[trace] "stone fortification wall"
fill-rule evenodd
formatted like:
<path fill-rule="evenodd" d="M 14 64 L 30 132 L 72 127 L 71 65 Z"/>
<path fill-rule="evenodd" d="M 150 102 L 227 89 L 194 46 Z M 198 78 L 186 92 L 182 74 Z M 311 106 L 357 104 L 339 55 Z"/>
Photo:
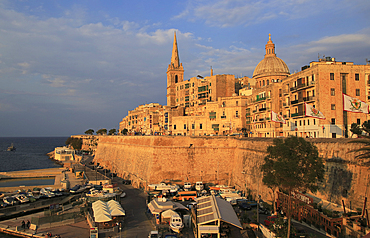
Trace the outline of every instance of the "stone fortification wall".
<path fill-rule="evenodd" d="M 169 181 L 182 184 L 186 181 L 192 182 L 201 181 L 209 183 L 232 185 L 241 190 L 249 189 L 254 196 L 258 191 L 265 200 L 272 200 L 272 191 L 262 184 L 262 179 L 259 167 L 263 162 L 267 147 L 272 144 L 272 139 L 266 138 L 209 137 L 133 136 L 105 136 L 100 138 L 96 153 L 95 160 L 104 166 L 116 172 L 121 176 L 132 181 L 135 187 L 146 187 L 146 185 L 163 181 Z M 369 171 L 367 167 L 354 159 L 354 153 L 347 153 L 354 148 L 359 148 L 357 144 L 348 144 L 349 139 L 307 139 L 317 146 L 320 154 L 325 160 L 326 172 L 325 181 L 320 185 L 321 189 L 315 194 L 320 198 L 340 204 L 342 199 L 345 201 L 346 206 L 353 208 L 362 207 L 365 195 L 369 195 Z"/>

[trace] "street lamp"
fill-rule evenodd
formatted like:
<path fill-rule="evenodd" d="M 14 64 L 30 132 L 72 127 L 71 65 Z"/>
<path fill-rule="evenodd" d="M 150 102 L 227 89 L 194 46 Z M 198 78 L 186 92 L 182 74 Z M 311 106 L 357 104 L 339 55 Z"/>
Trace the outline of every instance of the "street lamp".
<path fill-rule="evenodd" d="M 122 226 L 121 228 L 122 223 L 120 221 L 119 226 L 120 234 L 120 238 L 121 238 L 121 230 Z"/>

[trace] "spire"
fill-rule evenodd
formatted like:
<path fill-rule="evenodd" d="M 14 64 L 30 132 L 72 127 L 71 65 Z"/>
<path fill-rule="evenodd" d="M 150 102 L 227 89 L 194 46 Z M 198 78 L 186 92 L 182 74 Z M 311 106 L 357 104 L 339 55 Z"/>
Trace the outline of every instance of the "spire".
<path fill-rule="evenodd" d="M 171 59 L 171 64 L 174 68 L 178 68 L 180 65 L 178 50 L 177 44 L 176 33 L 175 31 L 174 33 L 174 38 L 172 54 Z"/>
<path fill-rule="evenodd" d="M 276 56 L 275 51 L 275 45 L 272 41 L 271 38 L 271 34 L 269 34 L 269 39 L 265 47 L 266 51 L 265 57 L 270 56 Z"/>

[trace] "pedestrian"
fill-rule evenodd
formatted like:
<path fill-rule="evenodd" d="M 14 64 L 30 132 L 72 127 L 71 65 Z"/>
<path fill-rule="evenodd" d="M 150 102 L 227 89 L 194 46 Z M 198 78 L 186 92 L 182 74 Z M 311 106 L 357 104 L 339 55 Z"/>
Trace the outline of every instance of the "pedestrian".
<path fill-rule="evenodd" d="M 31 228 L 30 227 L 30 221 L 28 219 L 27 224 L 27 229 Z"/>
<path fill-rule="evenodd" d="M 24 230 L 25 228 L 25 221 L 23 220 L 22 219 L 21 226 Z"/>

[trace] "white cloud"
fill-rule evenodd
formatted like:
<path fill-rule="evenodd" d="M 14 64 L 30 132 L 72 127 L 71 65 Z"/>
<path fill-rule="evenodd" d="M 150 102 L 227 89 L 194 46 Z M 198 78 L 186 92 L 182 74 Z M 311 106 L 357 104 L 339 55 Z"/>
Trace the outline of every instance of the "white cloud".
<path fill-rule="evenodd" d="M 237 0 L 210 0 L 208 1 L 189 1 L 186 8 L 180 13 L 172 18 L 175 19 L 186 19 L 191 22 L 203 20 L 208 25 L 216 27 L 231 27 L 239 25 L 252 25 L 258 23 L 266 22 L 270 20 L 282 17 L 288 20 L 295 20 L 310 17 L 330 17 L 330 12 L 337 11 L 343 11 L 348 13 L 349 10 L 356 8 L 360 4 L 367 6 L 369 8 L 368 4 L 362 3 L 357 3 L 360 1 L 351 1 L 351 2 L 344 0 L 338 1 L 330 0 L 326 1 L 314 0 L 307 1 L 303 0 L 298 1 L 294 0 Z"/>
<path fill-rule="evenodd" d="M 47 79 L 47 82 L 49 82 L 51 87 L 65 87 L 65 83 L 66 81 L 60 78 L 55 78 L 53 79 Z"/>

